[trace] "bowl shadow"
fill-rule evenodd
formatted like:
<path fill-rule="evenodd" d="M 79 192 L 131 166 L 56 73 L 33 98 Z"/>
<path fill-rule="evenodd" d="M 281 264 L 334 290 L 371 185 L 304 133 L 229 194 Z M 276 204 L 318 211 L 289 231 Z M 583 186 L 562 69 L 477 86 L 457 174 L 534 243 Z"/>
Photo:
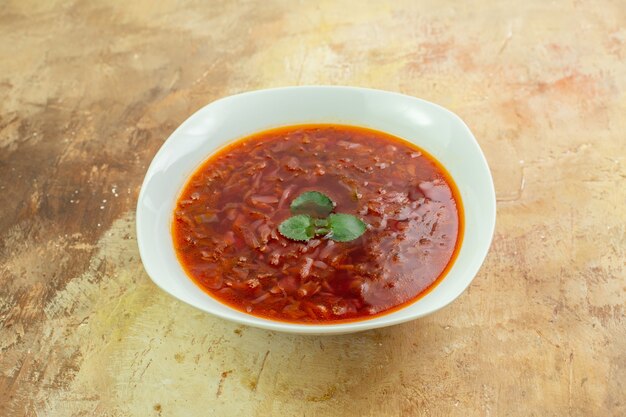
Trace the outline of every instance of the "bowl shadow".
<path fill-rule="evenodd" d="M 432 320 L 422 319 L 390 327 L 343 335 L 323 336 L 305 336 L 271 332 L 259 329 L 239 326 L 234 330 L 242 332 L 241 343 L 246 344 L 250 339 L 267 340 L 267 350 L 258 353 L 256 364 L 257 373 L 252 370 L 241 382 L 252 393 L 259 415 L 279 413 L 298 413 L 302 410 L 324 409 L 330 407 L 339 415 L 369 415 L 373 403 L 385 408 L 395 401 L 397 407 L 401 407 L 403 391 L 410 391 L 415 384 L 427 383 L 427 380 L 418 381 L 423 367 L 432 367 L 432 355 L 441 352 L 444 341 L 437 333 L 428 330 L 433 327 L 440 328 Z"/>

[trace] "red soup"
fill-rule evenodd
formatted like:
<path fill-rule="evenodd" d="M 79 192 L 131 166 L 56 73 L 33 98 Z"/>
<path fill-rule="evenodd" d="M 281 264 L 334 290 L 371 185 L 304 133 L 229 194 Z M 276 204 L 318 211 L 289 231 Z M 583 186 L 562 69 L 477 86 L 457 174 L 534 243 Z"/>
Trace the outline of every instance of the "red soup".
<path fill-rule="evenodd" d="M 280 128 L 252 135 L 236 142 L 215 153 L 196 170 L 186 184 L 176 204 L 172 229 L 175 249 L 184 269 L 194 282 L 214 298 L 238 310 L 269 319 L 300 323 L 334 323 L 368 318 L 389 312 L 417 300 L 441 280 L 453 262 L 461 242 L 463 226 L 461 201 L 453 181 L 443 167 L 428 154 L 406 141 L 378 131 L 342 125 L 306 125 Z"/>

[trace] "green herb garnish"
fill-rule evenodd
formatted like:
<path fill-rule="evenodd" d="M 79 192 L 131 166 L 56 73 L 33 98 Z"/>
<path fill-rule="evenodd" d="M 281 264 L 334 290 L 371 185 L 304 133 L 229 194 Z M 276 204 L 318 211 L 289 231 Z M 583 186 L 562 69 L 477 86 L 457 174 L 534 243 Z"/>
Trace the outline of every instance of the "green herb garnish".
<path fill-rule="evenodd" d="M 336 214 L 330 214 L 329 219 L 329 225 L 332 232 L 331 238 L 336 241 L 345 242 L 353 240 L 359 237 L 365 232 L 367 225 L 357 217 L 347 214 L 340 213 Z"/>
<path fill-rule="evenodd" d="M 316 191 L 311 191 L 302 194 L 292 201 L 290 208 L 294 215 L 281 223 L 278 229 L 281 235 L 289 239 L 299 241 L 307 241 L 316 236 L 324 236 L 335 241 L 344 242 L 356 239 L 365 232 L 367 225 L 357 217 L 349 214 L 340 213 L 336 214 L 332 212 L 336 205 L 328 196 Z"/>
<path fill-rule="evenodd" d="M 279 226 L 279 232 L 284 236 L 290 239 L 298 241 L 306 241 L 310 239 L 315 235 L 315 231 L 313 227 L 314 221 L 309 215 L 300 214 L 291 217 L 282 222 Z"/>
<path fill-rule="evenodd" d="M 335 206 L 334 202 L 327 196 L 322 193 L 315 191 L 310 191 L 302 194 L 292 201 L 290 207 L 293 214 L 306 214 L 319 217 L 324 217 L 329 215 L 333 210 Z"/>

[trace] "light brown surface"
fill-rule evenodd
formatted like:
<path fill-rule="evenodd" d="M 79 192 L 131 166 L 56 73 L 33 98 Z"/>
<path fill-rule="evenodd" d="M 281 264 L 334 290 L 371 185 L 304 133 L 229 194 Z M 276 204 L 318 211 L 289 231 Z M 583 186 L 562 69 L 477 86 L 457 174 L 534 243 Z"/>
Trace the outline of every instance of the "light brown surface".
<path fill-rule="evenodd" d="M 618 1 L 547 2 L 543 0 L 488 2 L 395 1 L 391 2 L 336 1 L 190 2 L 114 1 L 35 2 L 19 0 L 0 8 L 0 416 L 489 416 L 626 416 L 626 2 Z M 471 288 L 452 305 L 428 318 L 383 330 L 336 337 L 299 337 L 240 327 L 192 309 L 155 288 L 143 270 L 135 243 L 134 210 L 137 192 L 150 159 L 172 130 L 197 108 L 217 98 L 245 90 L 296 84 L 345 84 L 388 89 L 432 100 L 457 112 L 474 131 L 492 167 L 498 195 L 497 229 L 491 252 Z"/>

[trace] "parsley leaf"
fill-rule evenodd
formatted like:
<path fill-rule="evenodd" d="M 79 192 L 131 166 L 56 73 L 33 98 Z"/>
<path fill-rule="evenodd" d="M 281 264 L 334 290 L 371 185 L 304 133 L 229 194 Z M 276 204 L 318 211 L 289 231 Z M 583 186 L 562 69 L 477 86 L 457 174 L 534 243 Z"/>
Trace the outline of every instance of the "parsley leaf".
<path fill-rule="evenodd" d="M 328 218 L 331 231 L 330 238 L 335 241 L 344 242 L 353 240 L 361 236 L 365 231 L 367 226 L 361 219 L 349 214 L 337 213 L 339 214 L 330 214 L 329 218 Z"/>
<path fill-rule="evenodd" d="M 333 211 L 335 204 L 329 197 L 322 193 L 315 191 L 310 191 L 302 194 L 292 201 L 290 208 L 293 214 L 306 214 L 317 217 L 326 217 Z"/>
<path fill-rule="evenodd" d="M 287 219 L 280 224 L 278 229 L 281 235 L 289 239 L 300 241 L 306 241 L 310 239 L 316 234 L 313 225 L 313 219 L 308 215 L 296 215 Z"/>

